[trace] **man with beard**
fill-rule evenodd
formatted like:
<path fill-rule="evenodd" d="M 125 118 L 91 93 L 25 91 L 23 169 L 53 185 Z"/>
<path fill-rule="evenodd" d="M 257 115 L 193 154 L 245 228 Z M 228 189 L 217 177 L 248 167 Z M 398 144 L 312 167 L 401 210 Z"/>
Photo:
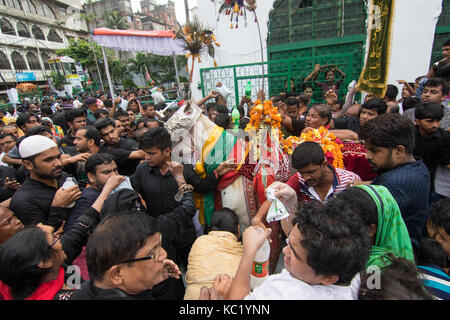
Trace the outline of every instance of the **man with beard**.
<path fill-rule="evenodd" d="M 369 163 L 379 175 L 370 184 L 385 186 L 391 193 L 397 202 L 409 233 L 415 255 L 417 255 L 419 245 L 426 222 L 427 216 L 429 211 L 430 177 L 429 171 L 421 159 L 415 158 L 413 154 L 415 137 L 415 129 L 410 120 L 402 115 L 388 113 L 368 121 L 361 127 L 360 138 L 364 141 L 367 151 L 366 157 Z"/>
<path fill-rule="evenodd" d="M 26 138 L 22 141 L 19 147 L 19 152 L 23 160 L 23 165 L 30 173 L 29 177 L 16 192 L 11 199 L 10 208 L 22 222 L 25 226 L 30 225 L 35 225 L 42 223 L 54 227 L 56 231 L 66 219 L 69 214 L 70 210 L 67 206 L 80 197 L 81 193 L 77 185 L 64 190 L 61 188 L 67 175 L 63 175 L 62 166 L 61 153 L 55 142 L 48 138 L 40 135 L 35 135 Z"/>
<path fill-rule="evenodd" d="M 298 200 L 308 202 L 314 200 L 318 201 L 322 203 L 326 203 L 336 195 L 346 189 L 347 185 L 355 182 L 361 180 L 357 174 L 343 169 L 335 168 L 329 164 L 320 145 L 316 142 L 306 141 L 297 146 L 292 155 L 292 166 L 297 172 L 286 181 L 287 188 L 291 188 L 296 192 Z M 271 205 L 272 201 L 266 199 L 260 207 L 257 213 L 252 219 L 251 224 L 265 228 L 264 222 Z"/>
<path fill-rule="evenodd" d="M 118 169 L 113 155 L 105 153 L 98 153 L 89 157 L 85 163 L 85 169 L 87 173 L 87 177 L 89 180 L 89 186 L 83 190 L 80 199 L 77 200 L 64 227 L 64 232 L 67 232 L 84 212 L 88 208 L 93 204 L 101 193 L 110 176 L 118 176 Z"/>

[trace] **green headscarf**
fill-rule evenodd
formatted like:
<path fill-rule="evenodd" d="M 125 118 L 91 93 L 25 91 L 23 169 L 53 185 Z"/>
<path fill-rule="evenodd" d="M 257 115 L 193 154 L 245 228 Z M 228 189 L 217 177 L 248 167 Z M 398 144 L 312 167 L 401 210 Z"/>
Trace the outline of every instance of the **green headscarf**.
<path fill-rule="evenodd" d="M 377 207 L 378 215 L 378 222 L 375 242 L 372 247 L 366 267 L 373 265 L 383 268 L 391 264 L 388 254 L 389 252 L 393 254 L 397 257 L 408 259 L 414 262 L 414 256 L 410 237 L 397 203 L 388 189 L 384 186 L 372 185 L 359 185 L 356 186 L 366 191 L 375 202 Z"/>

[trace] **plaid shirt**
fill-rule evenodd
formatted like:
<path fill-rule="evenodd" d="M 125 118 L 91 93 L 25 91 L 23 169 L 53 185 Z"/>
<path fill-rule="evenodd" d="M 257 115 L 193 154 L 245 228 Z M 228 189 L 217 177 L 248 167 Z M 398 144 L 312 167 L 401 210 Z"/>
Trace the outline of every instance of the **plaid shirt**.
<path fill-rule="evenodd" d="M 324 203 L 333 198 L 335 194 L 337 194 L 341 192 L 347 188 L 347 184 L 352 182 L 356 180 L 362 180 L 357 174 L 343 169 L 335 168 L 329 164 L 329 168 L 333 171 L 334 175 L 334 180 L 329 193 L 324 201 L 322 201 L 313 187 L 308 186 L 305 181 L 299 173 L 294 174 L 286 183 L 293 188 L 296 192 L 299 200 L 302 199 L 305 201 L 317 200 Z"/>

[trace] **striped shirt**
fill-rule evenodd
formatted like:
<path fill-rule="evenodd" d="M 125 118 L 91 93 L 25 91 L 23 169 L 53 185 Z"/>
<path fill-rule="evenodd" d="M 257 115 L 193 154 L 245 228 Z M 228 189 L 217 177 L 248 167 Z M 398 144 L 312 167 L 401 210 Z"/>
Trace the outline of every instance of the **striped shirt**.
<path fill-rule="evenodd" d="M 422 282 L 428 293 L 437 299 L 442 300 L 450 300 L 450 277 L 440 268 L 436 266 L 427 265 L 429 266 L 418 266 L 417 268 L 420 273 L 420 278 Z"/>
<path fill-rule="evenodd" d="M 341 192 L 347 188 L 347 184 L 361 179 L 358 175 L 350 171 L 338 168 L 335 168 L 329 164 L 329 168 L 333 171 L 334 175 L 334 180 L 327 195 L 323 201 L 313 187 L 308 186 L 306 182 L 298 172 L 288 179 L 287 184 L 293 188 L 297 192 L 298 199 L 302 199 L 305 201 L 317 200 L 323 203 L 325 203 L 332 198 L 337 194 Z"/>

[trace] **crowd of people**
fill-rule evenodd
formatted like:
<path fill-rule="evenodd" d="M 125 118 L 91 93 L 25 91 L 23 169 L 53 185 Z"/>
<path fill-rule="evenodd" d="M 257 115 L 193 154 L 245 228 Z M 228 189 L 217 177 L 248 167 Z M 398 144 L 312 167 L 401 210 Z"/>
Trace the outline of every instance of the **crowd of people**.
<path fill-rule="evenodd" d="M 383 300 L 387 299 L 428 300 L 450 298 L 450 121 L 449 88 L 450 40 L 443 45 L 443 59 L 433 65 L 428 74 L 410 82 L 399 80 L 403 88 L 400 101 L 396 85 L 389 84 L 384 98 L 367 95 L 361 105 L 354 102 L 356 88 L 350 87 L 345 101 L 339 100 L 337 91 L 342 81 L 334 78 L 336 71 L 343 79 L 346 75 L 336 66 L 316 66 L 306 80 L 315 79 L 318 72 L 327 72 L 326 83 L 320 83 L 324 103 L 312 103 L 310 86 L 304 86 L 301 93 L 289 92 L 268 97 L 260 90 L 258 100 L 269 100 L 278 107 L 284 136 L 300 136 L 302 132 L 323 127 L 342 140 L 361 143 L 370 172 L 333 167 L 328 161 L 321 146 L 315 142 L 304 142 L 297 146 L 290 157 L 291 176 L 285 183 L 277 181 L 272 184 L 277 199 L 284 203 L 297 204 L 287 218 L 277 222 L 282 230 L 282 254 L 277 264 L 282 267 L 254 289 L 250 286 L 253 263 L 258 251 L 273 230 L 266 220 L 272 200 L 263 201 L 246 229 L 242 230 L 238 215 L 230 208 L 216 208 L 211 220 L 199 228 L 197 195 L 216 191 L 222 176 L 238 166 L 225 160 L 213 171 L 201 176 L 196 169 L 195 162 L 179 163 L 173 160 L 171 134 L 163 125 L 184 103 L 142 103 L 143 90 L 124 90 L 114 98 L 104 93 L 67 98 L 48 97 L 40 102 L 4 109 L 0 115 L 0 298 L 6 300 L 112 300 L 121 299 L 190 300 L 228 299 L 265 300 L 292 299 Z M 226 103 L 230 90 L 220 81 L 215 90 L 196 103 L 219 128 L 232 129 L 231 106 Z M 239 106 L 239 129 L 247 126 L 254 103 L 249 96 L 243 96 Z"/>

